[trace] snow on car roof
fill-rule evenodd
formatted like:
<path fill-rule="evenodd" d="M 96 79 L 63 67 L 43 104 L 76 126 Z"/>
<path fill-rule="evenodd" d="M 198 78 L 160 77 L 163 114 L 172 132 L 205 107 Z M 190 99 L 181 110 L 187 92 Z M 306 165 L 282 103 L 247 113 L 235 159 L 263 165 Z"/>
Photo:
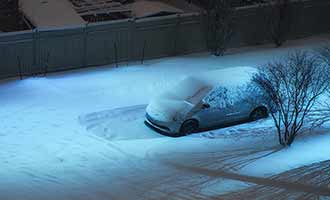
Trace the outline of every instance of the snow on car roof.
<path fill-rule="evenodd" d="M 162 99 L 183 100 L 189 102 L 187 103 L 196 104 L 201 99 L 216 86 L 220 86 L 230 88 L 232 89 L 236 87 L 241 86 L 249 82 L 252 78 L 253 74 L 257 72 L 257 68 L 247 67 L 237 67 L 233 68 L 230 68 L 218 70 L 214 70 L 203 73 L 199 73 L 198 75 L 188 76 L 182 80 L 172 88 L 163 93 L 157 98 Z"/>
<path fill-rule="evenodd" d="M 199 79 L 205 83 L 210 84 L 208 85 L 216 86 L 220 85 L 224 87 L 233 87 L 242 85 L 248 83 L 251 79 L 253 75 L 257 72 L 257 69 L 252 67 L 235 67 L 233 68 L 227 68 L 225 69 L 208 71 L 198 75 L 194 75 L 193 77 L 197 79 Z"/>
<path fill-rule="evenodd" d="M 212 85 L 208 84 L 209 83 L 201 79 L 194 77 L 188 77 L 182 80 L 172 88 L 171 88 L 159 96 L 159 98 L 171 99 L 176 100 L 184 100 L 188 103 L 192 104 L 196 103 L 196 99 L 197 99 L 206 94 L 206 93 L 212 89 Z"/>

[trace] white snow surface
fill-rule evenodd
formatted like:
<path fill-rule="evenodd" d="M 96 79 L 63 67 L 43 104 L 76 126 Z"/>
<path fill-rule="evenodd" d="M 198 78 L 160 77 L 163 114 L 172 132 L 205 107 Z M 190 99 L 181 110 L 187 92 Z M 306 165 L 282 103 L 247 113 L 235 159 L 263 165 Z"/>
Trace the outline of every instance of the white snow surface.
<path fill-rule="evenodd" d="M 152 131 L 143 124 L 145 108 L 151 99 L 174 85 L 188 75 L 193 75 L 212 70 L 223 69 L 230 70 L 241 66 L 257 67 L 266 62 L 285 55 L 295 49 L 307 49 L 319 47 L 330 39 L 329 34 L 293 41 L 280 48 L 269 46 L 251 47 L 231 50 L 229 54 L 223 57 L 216 57 L 206 54 L 198 54 L 147 61 L 145 65 L 123 64 L 119 69 L 108 66 L 47 75 L 47 77 L 32 77 L 21 80 L 11 79 L 0 82 L 0 142 L 1 146 L 0 157 L 0 200 L 6 200 L 87 199 L 85 200 L 148 199 L 169 199 L 206 199 L 250 186 L 250 182 L 243 182 L 230 178 L 213 177 L 202 173 L 199 169 L 206 169 L 231 172 L 243 175 L 266 177 L 305 165 L 330 159 L 330 143 L 329 129 L 325 128 L 315 133 L 305 134 L 299 137 L 292 147 L 278 150 L 277 139 L 270 119 L 200 133 L 180 138 L 169 138 Z M 242 77 L 228 77 L 228 81 L 234 81 Z"/>

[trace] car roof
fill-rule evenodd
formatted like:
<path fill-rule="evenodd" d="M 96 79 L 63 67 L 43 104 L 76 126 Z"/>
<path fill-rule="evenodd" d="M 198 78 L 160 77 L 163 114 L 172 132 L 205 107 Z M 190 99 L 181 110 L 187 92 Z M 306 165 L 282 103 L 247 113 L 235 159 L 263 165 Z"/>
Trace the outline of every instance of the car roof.
<path fill-rule="evenodd" d="M 188 76 L 182 80 L 174 87 L 168 90 L 161 94 L 158 98 L 162 99 L 183 100 L 196 103 L 198 99 L 202 99 L 205 95 L 215 88 L 219 86 L 228 88 L 230 90 L 234 90 L 239 87 L 248 83 L 256 72 L 257 72 L 257 68 L 247 67 L 237 67 L 233 68 L 229 68 L 217 70 L 208 71 L 203 73 L 199 73 L 198 75 Z"/>
<path fill-rule="evenodd" d="M 228 68 L 217 70 L 213 70 L 191 76 L 192 77 L 201 81 L 208 85 L 214 86 L 233 87 L 242 85 L 246 84 L 251 81 L 253 75 L 257 73 L 257 69 L 253 67 L 231 67 L 233 68 Z"/>

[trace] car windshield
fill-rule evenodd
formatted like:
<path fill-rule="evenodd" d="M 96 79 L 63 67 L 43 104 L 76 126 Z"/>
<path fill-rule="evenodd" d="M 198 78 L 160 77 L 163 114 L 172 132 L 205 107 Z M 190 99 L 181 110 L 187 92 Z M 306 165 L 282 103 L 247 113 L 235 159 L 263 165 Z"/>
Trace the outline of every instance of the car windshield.
<path fill-rule="evenodd" d="M 185 101 L 186 103 L 195 105 L 196 104 L 202 100 L 207 93 L 211 90 L 211 86 L 205 82 L 199 79 L 193 77 L 189 77 L 181 81 L 170 93 L 175 96 L 176 99 Z"/>

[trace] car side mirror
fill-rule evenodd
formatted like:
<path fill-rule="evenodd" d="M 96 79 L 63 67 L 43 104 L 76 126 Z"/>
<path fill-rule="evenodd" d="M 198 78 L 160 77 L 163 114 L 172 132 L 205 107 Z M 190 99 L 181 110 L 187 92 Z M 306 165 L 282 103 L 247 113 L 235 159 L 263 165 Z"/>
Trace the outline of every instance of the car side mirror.
<path fill-rule="evenodd" d="M 202 109 L 205 109 L 210 108 L 210 105 L 207 103 L 203 103 L 202 105 Z"/>

